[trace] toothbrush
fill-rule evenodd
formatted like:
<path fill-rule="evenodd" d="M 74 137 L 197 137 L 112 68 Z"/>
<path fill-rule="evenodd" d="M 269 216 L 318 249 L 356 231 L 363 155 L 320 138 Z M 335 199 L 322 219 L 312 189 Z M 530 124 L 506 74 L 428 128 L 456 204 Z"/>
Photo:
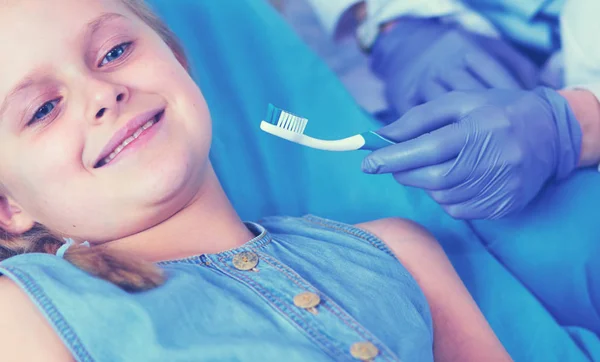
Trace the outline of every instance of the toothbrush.
<path fill-rule="evenodd" d="M 293 142 L 312 148 L 330 151 L 375 150 L 395 143 L 371 131 L 364 132 L 350 137 L 336 140 L 324 140 L 311 137 L 304 134 L 308 119 L 293 114 L 269 104 L 267 112 L 266 119 L 261 122 L 260 127 L 263 131 L 287 140 Z"/>

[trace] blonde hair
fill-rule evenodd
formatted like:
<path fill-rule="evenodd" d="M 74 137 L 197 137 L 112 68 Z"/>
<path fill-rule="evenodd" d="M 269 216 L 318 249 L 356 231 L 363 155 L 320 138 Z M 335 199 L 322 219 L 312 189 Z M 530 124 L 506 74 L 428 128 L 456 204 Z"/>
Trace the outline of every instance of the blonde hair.
<path fill-rule="evenodd" d="M 91 247 L 73 246 L 64 254 L 64 259 L 83 270 L 95 276 L 111 282 L 130 292 L 141 291 L 153 288 L 163 283 L 164 276 L 160 268 L 153 264 L 120 252 L 109 250 L 101 246 Z M 0 261 L 20 254 L 31 253 L 44 253 L 55 254 L 59 247 L 64 243 L 63 238 L 53 234 L 40 224 L 36 224 L 32 229 L 20 235 L 0 232 Z M 120 0 L 138 17 L 157 33 L 170 48 L 180 63 L 189 71 L 187 58 L 176 36 L 156 14 L 145 4 L 144 0 Z"/>
<path fill-rule="evenodd" d="M 189 66 L 187 58 L 178 38 L 169 28 L 147 5 L 144 0 L 119 0 L 123 3 L 139 18 L 143 21 L 159 35 L 172 51 L 182 66 L 189 71 Z"/>

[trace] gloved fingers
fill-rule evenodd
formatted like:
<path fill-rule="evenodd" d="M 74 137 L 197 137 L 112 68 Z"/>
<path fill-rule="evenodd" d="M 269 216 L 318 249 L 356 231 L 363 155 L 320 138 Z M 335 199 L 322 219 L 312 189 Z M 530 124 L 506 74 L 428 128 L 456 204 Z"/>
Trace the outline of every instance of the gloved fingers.
<path fill-rule="evenodd" d="M 456 219 L 470 220 L 479 219 L 499 219 L 513 212 L 520 211 L 524 206 L 517 206 L 513 199 L 505 200 L 498 199 L 489 201 L 490 200 L 476 198 L 472 198 L 466 201 L 458 203 L 446 205 L 441 205 L 445 212 Z"/>
<path fill-rule="evenodd" d="M 494 170 L 488 166 L 481 169 L 477 168 L 471 169 L 461 168 L 457 170 L 468 172 L 459 184 L 449 189 L 428 191 L 430 196 L 445 209 L 447 213 L 456 218 L 463 219 L 493 219 L 502 217 L 512 212 L 521 210 L 529 201 L 528 197 L 522 193 L 523 187 L 519 175 L 508 172 L 504 167 Z"/>
<path fill-rule="evenodd" d="M 453 159 L 459 154 L 467 139 L 467 135 L 459 124 L 452 124 L 432 132 L 404 142 L 382 148 L 371 153 L 363 160 L 362 167 L 363 171 L 367 173 L 394 173 L 435 165 Z"/>
<path fill-rule="evenodd" d="M 378 134 L 395 142 L 403 142 L 420 136 L 428 132 L 431 132 L 454 122 L 466 112 L 472 108 L 472 95 L 459 92 L 451 92 L 432 101 L 412 108 L 396 121 L 385 126 L 376 131 Z"/>
<path fill-rule="evenodd" d="M 482 81 L 489 88 L 521 89 L 521 85 L 509 71 L 500 63 L 491 56 L 484 52 L 473 52 L 465 55 L 465 60 L 468 70 L 476 77 Z"/>
<path fill-rule="evenodd" d="M 485 83 L 465 69 L 457 69 L 439 75 L 438 78 L 441 84 L 443 84 L 447 89 L 455 91 L 475 91 L 487 89 L 487 84 Z"/>
<path fill-rule="evenodd" d="M 486 189 L 485 185 L 481 184 L 482 179 L 473 181 L 472 179 L 466 180 L 474 175 L 468 175 L 469 170 L 463 169 L 460 175 L 451 177 L 457 181 L 451 186 L 445 189 L 429 190 L 427 192 L 431 198 L 441 205 L 450 205 L 462 203 L 473 199 L 479 195 L 482 191 Z"/>
<path fill-rule="evenodd" d="M 456 163 L 456 158 L 433 165 L 401 172 L 397 172 L 393 174 L 396 181 L 402 185 L 415 187 L 423 189 L 429 192 L 442 193 L 460 184 L 468 175 L 468 170 L 453 170 Z M 438 199 L 433 198 L 439 203 Z"/>
<path fill-rule="evenodd" d="M 539 74 L 539 68 L 528 58 L 511 45 L 503 41 L 497 41 L 488 50 L 490 55 L 494 56 L 497 59 L 503 64 L 513 73 L 515 78 L 519 81 L 521 87 L 528 89 L 534 88 L 538 84 Z"/>
<path fill-rule="evenodd" d="M 436 99 L 449 92 L 449 89 L 442 84 L 434 80 L 425 81 L 421 88 L 421 97 L 422 104 Z"/>
<path fill-rule="evenodd" d="M 455 219 L 464 220 L 483 219 L 487 218 L 485 212 L 474 206 L 471 202 L 467 201 L 467 202 L 460 203 L 448 205 L 441 205 L 445 212 L 449 215 Z"/>

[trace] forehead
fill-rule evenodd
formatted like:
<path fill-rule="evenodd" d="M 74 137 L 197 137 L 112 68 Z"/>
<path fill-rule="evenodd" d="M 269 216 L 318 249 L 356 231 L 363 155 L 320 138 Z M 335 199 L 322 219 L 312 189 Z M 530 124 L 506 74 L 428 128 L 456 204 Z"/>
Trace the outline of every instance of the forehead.
<path fill-rule="evenodd" d="M 118 0 L 10 0 L 0 2 L 0 40 L 3 55 L 0 59 L 0 98 L 4 95 L 9 87 L 18 81 L 30 71 L 46 63 L 51 63 L 55 59 L 59 59 L 79 44 L 89 22 L 106 13 L 116 13 L 132 18 L 131 14 L 127 12 L 127 8 Z"/>
<path fill-rule="evenodd" d="M 77 30 L 90 19 L 106 12 L 126 13 L 126 6 L 119 0 L 9 0 L 0 2 L 0 38 L 4 42 L 17 39 L 10 35 L 19 34 L 19 38 L 33 35 L 37 39 L 44 38 L 57 32 L 71 31 Z M 39 31 L 45 31 L 41 37 Z"/>

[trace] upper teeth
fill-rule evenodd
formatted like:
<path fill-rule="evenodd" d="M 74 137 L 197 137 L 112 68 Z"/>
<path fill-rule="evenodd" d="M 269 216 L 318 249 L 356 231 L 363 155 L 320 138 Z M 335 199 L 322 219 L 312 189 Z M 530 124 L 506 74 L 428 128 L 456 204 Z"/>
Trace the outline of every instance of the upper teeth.
<path fill-rule="evenodd" d="M 104 164 L 108 163 L 113 159 L 130 143 L 141 135 L 143 131 L 149 128 L 157 122 L 158 115 L 152 119 L 147 122 L 143 125 L 132 135 L 126 139 L 110 153 L 110 155 L 104 158 L 102 162 Z"/>

